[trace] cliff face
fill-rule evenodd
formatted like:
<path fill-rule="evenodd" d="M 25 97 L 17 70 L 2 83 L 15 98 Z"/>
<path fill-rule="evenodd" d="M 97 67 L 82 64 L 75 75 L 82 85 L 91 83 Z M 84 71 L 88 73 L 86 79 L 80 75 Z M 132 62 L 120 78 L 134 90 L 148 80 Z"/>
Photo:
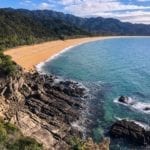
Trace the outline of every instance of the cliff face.
<path fill-rule="evenodd" d="M 61 80 L 54 76 L 40 75 L 36 72 L 30 73 L 24 73 L 20 67 L 18 67 L 17 72 L 14 76 L 7 76 L 0 75 L 0 116 L 7 122 L 13 123 L 20 129 L 24 136 L 28 136 L 32 138 L 35 138 L 38 142 L 43 144 L 44 149 L 51 150 L 62 150 L 73 149 L 73 148 L 70 142 L 73 137 L 82 138 L 82 123 L 82 112 L 85 103 L 84 99 L 86 91 L 81 85 L 75 82 L 71 81 L 65 81 Z M 109 149 L 109 141 L 103 141 L 100 145 L 96 145 L 93 141 L 89 140 L 92 142 L 84 141 L 85 150 L 88 149 L 99 150 L 103 149 L 105 150 Z M 81 145 L 76 142 L 75 146 L 80 147 Z"/>
<path fill-rule="evenodd" d="M 37 73 L 25 73 L 19 68 L 17 74 L 13 77 L 6 77 L 0 76 L 0 103 L 1 101 L 0 110 L 0 114 L 4 119 L 9 121 L 12 123 L 17 125 L 25 136 L 29 136 L 35 138 L 38 142 L 43 143 L 46 149 L 63 149 L 69 149 L 69 145 L 68 143 L 72 135 L 73 136 L 81 136 L 81 132 L 72 127 L 71 124 L 76 121 L 80 119 L 81 114 L 82 102 L 82 98 L 85 90 L 76 83 L 71 81 L 59 81 L 55 76 L 40 75 Z"/>

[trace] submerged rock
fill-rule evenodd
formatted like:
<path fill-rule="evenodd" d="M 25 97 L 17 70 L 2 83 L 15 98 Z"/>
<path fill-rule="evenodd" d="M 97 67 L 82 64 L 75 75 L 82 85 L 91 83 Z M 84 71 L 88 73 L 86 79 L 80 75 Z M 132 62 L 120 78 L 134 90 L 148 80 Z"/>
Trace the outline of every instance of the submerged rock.
<path fill-rule="evenodd" d="M 135 122 L 131 121 L 124 120 L 120 120 L 120 121 L 115 122 L 112 126 L 109 132 L 112 137 L 117 138 L 124 138 L 135 143 L 137 145 L 150 145 L 150 131 L 145 130 L 144 128 Z"/>

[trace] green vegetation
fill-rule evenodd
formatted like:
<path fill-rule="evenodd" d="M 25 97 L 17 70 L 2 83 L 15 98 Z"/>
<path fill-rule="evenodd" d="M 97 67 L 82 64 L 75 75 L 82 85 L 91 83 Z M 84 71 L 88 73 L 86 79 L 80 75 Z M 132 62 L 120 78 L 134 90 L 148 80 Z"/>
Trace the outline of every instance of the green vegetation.
<path fill-rule="evenodd" d="M 33 139 L 28 137 L 24 137 L 21 133 L 18 128 L 17 128 L 13 125 L 9 123 L 6 123 L 1 120 L 0 121 L 0 149 L 3 150 L 43 150 L 43 149 L 42 145 L 38 143 Z"/>
<path fill-rule="evenodd" d="M 110 141 L 111 140 L 106 138 L 100 143 L 95 143 L 92 138 L 88 138 L 87 140 L 83 140 L 77 137 L 72 137 L 70 141 L 71 149 L 74 150 L 109 150 Z"/>
<path fill-rule="evenodd" d="M 85 150 L 85 141 L 84 141 L 81 139 L 76 137 L 72 137 L 70 141 L 70 144 L 73 150 Z"/>
<path fill-rule="evenodd" d="M 14 9 L 9 8 L 5 9 L 0 9 L 0 50 L 2 50 L 20 45 L 32 44 L 46 41 L 60 39 L 64 40 L 68 38 L 73 38 L 86 36 L 105 35 L 150 35 L 150 26 L 148 25 L 137 24 L 125 23 L 118 21 L 120 20 L 110 18 L 106 19 L 101 17 L 93 18 L 82 18 L 71 15 L 53 11 L 49 10 L 36 10 L 32 11 L 21 9 Z"/>
<path fill-rule="evenodd" d="M 48 15 L 42 11 L 41 12 L 37 12 L 25 10 L 4 9 L 0 9 L 0 50 L 2 50 L 20 45 L 27 45 L 41 42 L 50 40 L 63 39 L 85 35 L 88 33 L 79 28 L 73 25 L 69 24 L 68 24 L 62 20 L 58 19 L 59 18 L 55 19 L 51 17 L 45 17 Z"/>
<path fill-rule="evenodd" d="M 43 149 L 41 144 L 37 143 L 35 140 L 28 137 L 24 138 L 22 138 L 18 139 L 15 143 L 9 145 L 6 147 L 10 150 L 42 150 Z"/>
<path fill-rule="evenodd" d="M 4 76 L 10 75 L 14 75 L 16 71 L 16 66 L 14 62 L 12 61 L 10 56 L 4 55 L 1 51 L 0 54 L 0 75 L 6 75 Z"/>

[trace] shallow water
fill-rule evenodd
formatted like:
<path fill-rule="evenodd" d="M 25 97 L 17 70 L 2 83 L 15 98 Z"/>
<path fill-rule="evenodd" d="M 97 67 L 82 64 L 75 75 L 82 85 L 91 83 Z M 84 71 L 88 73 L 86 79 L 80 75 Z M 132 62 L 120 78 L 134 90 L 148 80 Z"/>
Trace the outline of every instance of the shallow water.
<path fill-rule="evenodd" d="M 64 78 L 76 80 L 81 82 L 87 86 L 90 90 L 91 98 L 86 101 L 89 101 L 88 105 L 90 114 L 89 116 L 93 122 L 90 127 L 91 133 L 95 140 L 99 140 L 108 130 L 111 124 L 118 118 L 126 118 L 138 121 L 143 122 L 150 125 L 150 113 L 145 113 L 137 109 L 116 103 L 114 103 L 114 99 L 121 95 L 125 95 L 129 96 L 135 100 L 140 104 L 145 103 L 150 105 L 150 38 L 139 37 L 131 38 L 127 38 L 107 39 L 99 41 L 92 42 L 77 46 L 55 58 L 52 61 L 46 62 L 42 69 L 45 73 L 52 73 L 56 75 L 60 76 Z M 122 141 L 113 140 L 111 145 L 111 149 L 130 149 L 133 145 L 128 145 Z"/>

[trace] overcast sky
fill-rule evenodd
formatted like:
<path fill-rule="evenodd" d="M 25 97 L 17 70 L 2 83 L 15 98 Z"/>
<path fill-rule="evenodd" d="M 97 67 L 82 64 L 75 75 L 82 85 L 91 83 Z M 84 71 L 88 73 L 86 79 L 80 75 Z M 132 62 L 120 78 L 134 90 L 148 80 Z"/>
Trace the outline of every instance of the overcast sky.
<path fill-rule="evenodd" d="M 0 7 L 2 8 L 6 7 L 19 8 L 23 8 L 32 10 L 39 9 L 43 10 L 45 9 L 49 9 L 71 14 L 82 17 L 100 16 L 108 18 L 109 17 L 116 18 L 122 21 L 126 21 L 134 23 L 141 23 L 150 24 L 150 0 L 0 0 Z"/>

